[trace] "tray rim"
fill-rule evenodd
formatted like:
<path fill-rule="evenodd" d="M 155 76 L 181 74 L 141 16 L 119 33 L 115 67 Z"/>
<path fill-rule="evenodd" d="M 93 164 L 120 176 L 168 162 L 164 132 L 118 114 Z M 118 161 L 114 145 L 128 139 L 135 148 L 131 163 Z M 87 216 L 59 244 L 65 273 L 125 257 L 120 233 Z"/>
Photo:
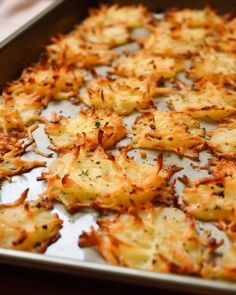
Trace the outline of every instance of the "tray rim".
<path fill-rule="evenodd" d="M 14 266 L 18 266 L 62 273 L 66 273 L 79 276 L 93 277 L 99 279 L 104 278 L 107 280 L 130 283 L 137 285 L 151 286 L 156 288 L 178 290 L 185 292 L 189 292 L 190 287 L 191 292 L 196 294 L 208 292 L 208 294 L 214 294 L 221 293 L 222 291 L 228 294 L 236 294 L 236 284 L 228 281 L 212 280 L 182 275 L 169 274 L 154 272 L 99 263 L 80 260 L 78 259 L 65 258 L 57 256 L 39 254 L 27 252 L 0 248 L 0 264 L 5 264 Z M 11 34 L 0 43 L 0 52 L 22 34 L 46 15 L 67 0 L 56 0 L 52 3 L 33 18 L 28 21 Z"/>

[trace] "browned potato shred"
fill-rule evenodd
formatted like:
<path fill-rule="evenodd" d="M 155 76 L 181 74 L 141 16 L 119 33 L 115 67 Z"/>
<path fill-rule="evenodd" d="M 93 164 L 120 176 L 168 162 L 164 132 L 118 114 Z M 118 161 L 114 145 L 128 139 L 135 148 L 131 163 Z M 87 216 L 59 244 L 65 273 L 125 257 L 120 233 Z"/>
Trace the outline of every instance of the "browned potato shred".
<path fill-rule="evenodd" d="M 172 202 L 174 197 L 172 189 L 168 184 L 170 178 L 179 168 L 175 166 L 171 167 L 164 167 L 160 158 L 156 165 L 145 164 L 137 162 L 132 158 L 128 157 L 127 153 L 123 150 L 119 155 L 107 154 L 99 145 L 95 151 L 90 151 L 85 145 L 73 148 L 73 150 L 59 156 L 50 167 L 48 173 L 43 173 L 42 176 L 47 182 L 47 188 L 43 195 L 47 198 L 57 200 L 63 203 L 70 212 L 78 211 L 81 208 L 91 206 L 91 207 L 121 211 L 128 210 L 131 206 L 138 207 L 156 200 L 166 203 Z"/>
<path fill-rule="evenodd" d="M 51 206 L 49 202 L 33 201 L 26 201 L 28 189 L 14 202 L 9 204 L 0 204 L 0 247 L 17 250 L 25 250 L 33 252 L 44 252 L 49 244 L 56 240 L 60 237 L 59 231 L 61 227 L 62 223 L 57 214 L 51 214 L 47 208 Z"/>
<path fill-rule="evenodd" d="M 44 118 L 40 120 L 46 123 L 45 130 L 46 133 L 49 137 L 52 143 L 56 148 L 57 151 L 61 151 L 72 148 L 75 145 L 80 145 L 86 142 L 93 150 L 100 144 L 105 148 L 110 148 L 116 144 L 120 140 L 126 136 L 127 132 L 122 119 L 117 114 L 102 110 L 85 109 L 81 110 L 77 117 L 73 119 L 55 115 L 50 122 Z"/>

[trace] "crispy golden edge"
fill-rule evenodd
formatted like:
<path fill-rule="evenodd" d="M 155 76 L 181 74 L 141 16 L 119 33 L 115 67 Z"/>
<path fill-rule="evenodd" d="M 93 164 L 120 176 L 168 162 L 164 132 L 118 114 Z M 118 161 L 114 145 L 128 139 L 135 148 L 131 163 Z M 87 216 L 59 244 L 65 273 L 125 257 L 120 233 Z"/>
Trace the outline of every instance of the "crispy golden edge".
<path fill-rule="evenodd" d="M 75 65 L 71 64 L 58 67 L 49 65 L 44 61 L 35 65 L 35 66 L 26 68 L 22 73 L 21 77 L 17 80 L 12 82 L 6 87 L 4 91 L 11 97 L 17 99 L 17 95 L 25 93 L 32 95 L 32 100 L 32 105 L 40 110 L 48 105 L 49 101 L 53 100 L 62 99 L 78 99 L 78 90 L 84 84 L 85 71 L 77 69 Z M 39 85 L 37 82 L 37 75 L 40 76 L 40 75 L 45 77 L 44 78 Z M 48 72 L 48 77 L 45 76 Z M 33 97 L 34 93 L 35 97 Z"/>
<path fill-rule="evenodd" d="M 46 167 L 46 162 L 44 161 L 36 160 L 30 161 L 32 160 L 26 160 L 22 159 L 19 157 L 15 156 L 15 151 L 8 153 L 1 157 L 0 158 L 0 180 L 7 179 L 13 176 L 28 172 L 35 168 L 42 167 Z M 7 167 L 10 166 L 12 167 Z"/>
<path fill-rule="evenodd" d="M 159 132 L 164 130 L 158 130 L 155 125 L 155 121 L 154 118 L 156 113 L 157 115 L 159 111 L 155 110 L 146 111 L 137 117 L 134 123 L 133 127 L 133 131 L 134 137 L 132 141 L 130 146 L 133 147 L 147 148 L 160 150 L 164 150 L 174 152 L 180 156 L 184 156 L 194 160 L 198 160 L 199 152 L 203 150 L 205 146 L 205 139 L 198 135 L 191 134 L 188 130 L 188 126 L 183 122 L 177 122 L 174 115 L 181 114 L 186 117 L 186 121 L 188 119 L 194 122 L 197 125 L 193 128 L 200 128 L 199 122 L 191 118 L 191 116 L 180 112 L 168 111 L 170 112 L 165 112 L 173 121 L 173 129 L 174 125 L 183 127 L 183 132 L 185 131 L 189 136 L 189 140 L 193 140 L 194 142 L 192 146 L 188 147 L 184 147 L 183 142 L 175 148 L 169 148 L 168 145 L 164 146 L 166 144 L 161 142 L 162 138 Z M 144 130 L 148 124 L 150 130 L 143 134 L 143 137 L 135 139 L 141 134 L 142 129 Z M 146 139 L 148 138 L 150 142 L 151 147 L 147 147 L 142 141 Z M 160 144 L 151 144 L 151 139 L 160 141 Z M 170 143 L 174 137 L 174 132 L 167 139 Z"/>
<path fill-rule="evenodd" d="M 105 259 L 109 264 L 119 265 L 129 267 L 122 254 L 119 253 L 119 247 L 123 247 L 127 247 L 127 250 L 134 248 L 135 253 L 137 253 L 135 243 L 128 243 L 116 237 L 115 234 L 124 231 L 129 227 L 129 223 L 123 225 L 119 220 L 128 215 L 133 219 L 133 224 L 141 230 L 145 230 L 145 220 L 143 220 L 141 214 L 146 213 L 151 217 L 156 212 L 164 210 L 166 208 L 160 208 L 147 207 L 140 211 L 135 211 L 131 210 L 125 214 L 123 213 L 116 215 L 111 219 L 101 219 L 97 221 L 99 228 L 97 229 L 91 226 L 90 232 L 83 231 L 79 238 L 79 247 L 94 247 Z M 189 241 L 192 241 L 202 247 L 207 247 L 203 250 L 201 266 L 197 269 L 196 269 L 186 261 L 186 265 L 183 259 L 183 265 L 177 264 L 166 256 L 162 255 L 159 257 L 166 266 L 162 271 L 169 273 L 190 274 L 201 275 L 201 269 L 208 257 L 209 253 L 214 252 L 218 245 L 213 241 L 208 241 L 204 240 L 196 233 L 195 226 L 195 222 L 193 218 L 186 214 L 186 222 L 189 224 Z M 153 269 L 148 269 L 151 271 L 156 271 L 153 265 Z M 158 228 L 158 223 L 154 225 Z M 178 252 L 178 255 L 184 254 Z"/>
<path fill-rule="evenodd" d="M 146 203 L 151 203 L 156 201 L 168 204 L 175 202 L 175 194 L 174 187 L 175 181 L 170 182 L 171 176 L 182 168 L 176 166 L 165 167 L 161 155 L 157 157 L 156 175 L 155 183 L 162 182 L 156 187 L 153 178 L 149 184 L 134 184 L 131 179 L 127 179 L 132 188 L 130 192 L 129 191 L 130 198 L 126 197 L 128 192 L 124 191 L 125 187 L 117 188 L 120 190 L 119 195 L 124 194 L 125 202 L 129 204 L 124 204 L 119 200 L 115 198 L 117 194 L 116 190 L 110 193 L 101 193 L 93 200 L 89 199 L 84 204 L 77 199 L 73 205 L 69 199 L 67 204 L 59 197 L 57 193 L 53 192 L 53 189 L 59 185 L 61 188 L 72 190 L 77 188 L 82 189 L 70 176 L 70 174 L 64 174 L 62 178 L 57 174 L 53 173 L 53 171 L 43 172 L 41 177 L 37 178 L 40 180 L 47 180 L 47 189 L 42 195 L 43 199 L 45 197 L 51 200 L 57 200 L 63 203 L 68 211 L 72 213 L 76 212 L 82 208 L 91 207 L 95 209 L 105 211 L 103 210 L 121 211 L 119 212 L 126 211 L 131 207 L 138 208 L 144 204 L 140 199 L 144 192 L 144 198 L 147 199 Z M 123 163 L 122 165 L 118 162 L 118 158 L 122 163 L 126 160 L 127 164 L 131 163 L 136 163 L 133 158 L 128 156 L 127 152 L 124 148 L 118 155 L 114 155 L 108 153 L 99 146 L 91 153 L 95 154 L 97 153 L 102 154 L 103 158 L 99 157 L 100 161 L 104 159 L 116 167 L 117 171 L 123 175 L 127 171 L 122 171 Z M 78 146 L 74 146 L 74 149 L 70 152 L 73 156 L 71 166 L 75 163 L 80 162 L 80 154 L 89 152 L 91 154 L 86 144 Z M 107 205 L 104 201 L 111 199 L 114 203 Z M 102 177 L 106 180 L 106 173 Z M 165 176 L 158 174 L 164 172 Z M 87 192 L 85 189 L 84 193 L 87 197 Z M 59 159 L 64 155 L 60 154 Z M 81 174 L 81 170 L 77 171 Z"/>
<path fill-rule="evenodd" d="M 32 248 L 28 249 L 24 249 L 32 252 L 44 253 L 49 245 L 53 243 L 60 237 L 60 233 L 59 230 L 61 229 L 63 221 L 59 219 L 57 212 L 52 215 L 55 219 L 54 220 L 54 229 L 46 239 L 38 245 L 36 245 Z M 8 203 L 0 204 L 0 209 L 2 210 L 10 208 L 16 208 L 24 204 L 24 208 L 27 214 L 30 214 L 31 202 L 32 201 L 26 201 L 29 189 L 26 189 L 20 196 L 18 199 L 11 203 Z M 40 212 L 40 210 L 44 210 L 48 211 L 48 210 L 52 209 L 52 204 L 49 200 L 45 199 L 44 200 L 40 200 L 34 201 L 38 203 L 35 205 L 38 209 Z M 16 249 L 21 246 L 22 242 L 23 244 L 26 238 L 27 240 L 27 234 L 24 230 L 21 234 L 21 237 L 17 240 L 13 242 L 13 249 L 15 248 Z M 20 228 L 19 231 L 20 233 Z"/>
<path fill-rule="evenodd" d="M 209 81 L 205 79 L 201 79 L 195 82 L 191 88 L 186 85 L 180 81 L 176 80 L 175 82 L 177 90 L 170 89 L 168 95 L 167 101 L 168 107 L 172 110 L 176 111 L 180 111 L 188 114 L 195 118 L 207 119 L 209 117 L 214 120 L 218 121 L 236 113 L 236 98 L 235 83 L 231 80 L 225 79 L 222 81 Z M 187 104 L 186 104 L 184 100 L 185 96 L 191 93 L 194 95 L 204 96 L 204 95 L 209 92 L 209 105 L 204 105 L 197 107 L 192 106 L 194 103 L 194 99 Z M 183 100 L 183 107 L 179 109 L 174 107 L 174 98 L 172 98 L 173 93 L 179 95 L 178 99 Z M 218 104 L 214 103 L 214 92 L 217 96 L 217 92 L 223 97 L 219 100 Z M 233 104 L 228 103 L 227 100 L 230 96 L 232 100 L 235 98 L 235 103 Z M 232 87 L 232 89 L 226 87 Z M 205 114 L 199 114 L 199 112 Z M 214 89 L 211 87 L 215 87 Z"/>
<path fill-rule="evenodd" d="M 187 8 L 180 10 L 176 8 L 171 8 L 166 11 L 164 17 L 164 19 L 168 21 L 173 24 L 183 24 L 189 27 L 200 27 L 213 28 L 219 30 L 220 30 L 223 25 L 224 27 L 225 21 L 224 17 L 218 15 L 216 11 L 211 7 L 207 5 L 204 9 L 200 10 Z M 196 14 L 197 13 L 204 13 L 205 15 L 203 20 L 202 20 L 198 17 L 194 19 L 194 14 Z M 185 17 L 178 19 L 179 14 L 183 13 L 181 14 L 185 13 Z"/>
<path fill-rule="evenodd" d="M 131 53 L 125 57 L 121 57 L 114 62 L 113 65 L 114 73 L 121 76 L 128 77 L 146 78 L 156 80 L 161 77 L 166 78 L 171 78 L 175 77 L 177 73 L 183 71 L 184 69 L 183 59 L 181 58 L 155 56 L 151 54 L 147 51 L 143 50 L 138 52 Z M 145 73 L 144 75 L 138 72 L 139 67 L 144 67 L 144 65 L 136 65 L 134 64 L 141 61 L 146 63 L 147 68 L 151 66 L 150 73 Z M 161 69 L 161 62 L 165 62 L 168 60 L 173 60 L 175 64 L 166 69 Z M 130 65 L 131 62 L 131 67 Z"/>
<path fill-rule="evenodd" d="M 64 152 L 68 149 L 71 149 L 75 145 L 83 144 L 84 143 L 92 149 L 94 149 L 99 145 L 103 146 L 106 149 L 110 148 L 115 145 L 118 141 L 122 139 L 127 135 L 127 131 L 124 125 L 123 119 L 114 113 L 108 111 L 92 109 L 81 109 L 77 116 L 74 120 L 60 115 L 54 114 L 50 121 L 43 117 L 39 120 L 45 124 L 45 131 L 54 146 L 52 149 L 60 153 Z M 88 131 L 88 133 L 82 132 L 76 134 L 77 138 L 73 140 L 62 146 L 61 145 L 57 145 L 53 138 L 60 134 L 62 136 L 64 126 L 66 127 L 69 123 L 77 120 L 80 116 L 86 119 L 92 119 L 94 122 L 94 128 Z M 116 125 L 110 125 L 108 120 L 114 120 L 116 123 Z M 99 120 L 106 119 L 104 123 Z M 71 134 L 74 135 L 74 129 Z M 68 132 L 64 134 L 68 134 Z"/>
<path fill-rule="evenodd" d="M 142 24 L 141 24 L 137 26 L 142 26 L 154 20 L 153 15 L 148 9 L 146 6 L 140 4 L 138 5 L 133 5 L 119 6 L 118 4 L 110 5 L 112 6 L 102 4 L 99 8 L 91 8 L 89 11 L 89 17 L 82 23 L 88 26 L 91 25 L 93 26 L 95 22 L 97 24 L 100 22 L 101 26 L 104 22 L 104 18 L 108 12 L 113 10 L 113 14 L 117 11 L 128 10 L 140 10 L 142 14 Z M 126 18 L 127 19 L 118 21 L 114 19 L 110 20 L 110 23 L 106 25 L 115 25 L 122 24 L 131 29 L 132 29 L 132 25 L 131 28 L 128 22 L 131 21 Z M 97 19 L 97 23 L 96 22 L 96 17 Z M 100 16 L 100 20 L 99 19 Z"/>
<path fill-rule="evenodd" d="M 199 179 L 193 181 L 185 175 L 178 179 L 186 185 L 184 189 L 182 195 L 183 202 L 182 209 L 195 217 L 204 221 L 215 221 L 223 224 L 231 222 L 235 220 L 236 214 L 235 216 L 236 210 L 232 207 L 227 207 L 222 209 L 220 202 L 226 202 L 225 204 L 228 204 L 226 199 L 225 198 L 225 193 L 229 194 L 233 192 L 236 186 L 235 177 L 226 172 L 216 176 L 203 178 Z M 208 206 L 205 199 L 199 198 L 199 202 L 191 203 L 193 196 L 199 196 L 199 191 L 200 187 L 208 189 L 207 196 L 211 202 Z M 213 209 L 212 204 L 216 204 Z M 190 206 L 188 203 L 188 198 L 190 202 Z M 217 199 L 219 201 L 217 204 Z"/>
<path fill-rule="evenodd" d="M 225 55 L 226 57 L 231 58 L 233 62 L 234 60 L 235 68 L 234 72 L 236 71 L 236 55 L 232 52 L 225 52 L 214 50 L 213 48 L 207 47 L 202 50 L 199 51 L 199 58 L 197 61 L 196 58 L 192 58 L 191 65 L 191 69 L 187 71 L 187 74 L 192 78 L 196 80 L 203 78 L 203 79 L 208 80 L 214 82 L 220 82 L 230 80 L 235 82 L 236 80 L 236 73 L 231 73 L 213 72 L 209 70 L 209 64 L 208 66 L 207 63 L 211 61 L 211 56 L 213 57 L 218 55 L 219 54 Z M 222 63 L 222 67 L 226 67 L 226 63 Z M 202 66 L 206 67 L 206 65 L 207 65 L 207 69 L 203 69 Z"/>
<path fill-rule="evenodd" d="M 209 140 L 207 140 L 207 144 L 210 150 L 214 155 L 218 157 L 223 158 L 234 160 L 236 160 L 236 149 L 228 152 L 222 152 L 220 149 L 220 144 L 214 144 L 211 140 L 212 137 L 219 132 L 224 131 L 227 133 L 227 130 L 236 130 L 236 119 L 232 118 L 228 118 L 225 123 L 220 124 L 214 129 L 207 132 L 208 137 L 209 135 Z M 222 140 L 222 144 L 225 144 L 224 140 L 223 142 Z"/>
<path fill-rule="evenodd" d="M 52 38 L 52 44 L 48 45 L 45 49 L 46 51 L 47 61 L 49 64 L 62 66 L 71 63 L 81 68 L 90 68 L 91 66 L 102 65 L 110 65 L 113 59 L 117 57 L 117 54 L 111 50 L 110 50 L 108 46 L 101 44 L 91 44 L 86 42 L 82 42 L 77 36 L 72 33 L 68 35 L 59 35 L 56 37 Z M 65 43 L 67 38 L 75 39 L 77 50 L 75 51 L 73 47 L 71 49 L 70 45 Z"/>
<path fill-rule="evenodd" d="M 107 44 L 110 48 L 127 43 L 130 39 L 131 35 L 131 30 L 137 27 L 142 26 L 150 22 L 154 19 L 152 14 L 143 6 L 131 6 L 119 7 L 118 5 L 108 6 L 103 5 L 98 9 L 93 9 L 90 11 L 90 15 L 83 23 L 76 27 L 73 32 L 78 37 L 86 42 L 90 42 L 96 44 Z M 125 15 L 125 10 L 132 13 L 132 10 L 140 11 L 141 15 L 136 20 L 134 15 L 127 18 Z M 120 14 L 117 20 L 116 12 Z M 121 13 L 123 14 L 121 18 Z M 111 35 L 111 30 L 113 32 Z"/>
<path fill-rule="evenodd" d="M 113 78 L 105 77 L 101 77 L 87 83 L 86 89 L 87 93 L 85 94 L 81 94 L 81 100 L 86 104 L 91 107 L 100 108 L 104 108 L 109 110 L 114 111 L 121 115 L 127 115 L 136 110 L 141 110 L 153 106 L 152 97 L 156 94 L 164 91 L 163 88 L 159 88 L 156 86 L 156 82 L 147 79 L 125 78 L 121 77 Z M 135 102 L 131 101 L 130 103 L 130 107 L 128 110 L 127 104 L 129 104 L 129 98 L 121 100 L 116 103 L 116 95 L 122 97 L 125 95 L 119 95 L 124 91 L 128 92 L 127 96 L 132 95 L 138 96 L 138 98 Z M 123 102 L 125 102 L 126 110 L 122 104 Z M 112 103 L 110 102 L 114 95 L 114 100 Z"/>

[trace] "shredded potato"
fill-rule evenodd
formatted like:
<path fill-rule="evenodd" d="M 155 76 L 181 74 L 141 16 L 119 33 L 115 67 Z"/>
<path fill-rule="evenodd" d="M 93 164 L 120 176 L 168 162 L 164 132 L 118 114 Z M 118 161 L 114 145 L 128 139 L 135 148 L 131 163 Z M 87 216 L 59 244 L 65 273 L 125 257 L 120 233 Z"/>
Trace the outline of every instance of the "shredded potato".
<path fill-rule="evenodd" d="M 236 91 L 228 89 L 223 86 L 219 84 L 215 85 L 215 84 L 209 81 L 203 81 L 195 85 L 194 84 L 194 89 L 185 88 L 178 91 L 171 92 L 168 96 L 167 102 L 170 108 L 174 110 L 186 113 L 197 119 L 203 119 L 210 118 L 217 121 L 236 113 Z"/>
<path fill-rule="evenodd" d="M 99 221 L 100 228 L 96 230 L 92 227 L 91 232 L 87 233 L 83 232 L 79 240 L 81 246 L 94 246 L 110 264 L 120 265 L 135 268 L 166 273 L 199 274 L 203 260 L 203 248 L 199 237 L 196 232 L 194 221 L 189 218 L 181 210 L 174 208 L 150 208 L 139 212 L 135 212 L 134 215 L 130 214 L 123 214 L 110 220 L 108 219 Z"/>
<path fill-rule="evenodd" d="M 209 131 L 208 134 L 211 137 L 208 141 L 208 145 L 214 154 L 221 157 L 225 157 L 231 159 L 236 159 L 236 119 L 232 119 L 227 122 L 219 125 L 216 129 Z"/>
<path fill-rule="evenodd" d="M 192 60 L 192 68 L 190 71 L 190 76 L 196 79 L 204 77 L 210 79 L 225 79 L 230 78 L 234 80 L 236 79 L 236 55 L 232 53 L 223 52 L 219 52 L 211 49 L 204 51 L 200 51 L 200 60 L 196 59 Z"/>
<path fill-rule="evenodd" d="M 206 42 L 212 42 L 216 39 L 216 35 L 212 29 L 202 28 L 190 28 L 183 24 L 177 26 L 168 22 L 162 20 L 155 26 L 149 26 L 150 35 L 143 40 L 142 44 L 145 50 L 147 50 L 155 55 L 170 56 L 176 56 L 183 55 L 196 54 Z"/>
<path fill-rule="evenodd" d="M 168 78 L 175 77 L 177 73 L 184 69 L 183 60 L 170 57 L 153 56 L 149 52 L 145 51 L 140 51 L 136 53 L 133 53 L 125 57 L 122 57 L 115 61 L 113 65 L 115 70 L 116 74 L 126 77 L 149 78 L 155 80 L 161 77 Z"/>
<path fill-rule="evenodd" d="M 116 57 L 116 53 L 108 49 L 107 45 L 99 44 L 93 44 L 82 42 L 78 37 L 73 34 L 68 35 L 64 36 L 61 35 L 53 39 L 53 44 L 46 46 L 46 52 L 50 62 L 55 63 L 59 65 L 64 65 L 70 63 L 74 64 L 79 67 L 84 67 L 98 65 L 109 65 L 112 59 Z"/>
<path fill-rule="evenodd" d="M 165 19 L 172 23 L 180 24 L 184 24 L 189 27 L 195 28 L 200 27 L 211 27 L 216 29 L 220 29 L 224 24 L 225 23 L 223 18 L 216 14 L 214 10 L 208 7 L 207 6 L 204 10 L 190 9 L 175 10 L 171 10 L 167 11 L 165 15 Z"/>
<path fill-rule="evenodd" d="M 39 252 L 41 253 L 45 251 L 48 245 L 57 240 L 60 235 L 59 232 L 62 223 L 57 214 L 51 214 L 47 207 L 51 204 L 47 204 L 46 201 L 42 202 L 38 201 L 26 201 L 27 193 L 27 189 L 21 196 L 20 198 L 13 203 L 9 204 L 0 204 L 0 247 L 9 249 L 20 250 L 25 250 L 33 252 Z"/>
<path fill-rule="evenodd" d="M 81 100 L 86 104 L 91 107 L 104 108 L 108 110 L 115 111 L 121 115 L 127 115 L 131 113 L 136 110 L 141 110 L 152 106 L 152 98 L 155 93 L 157 89 L 154 82 L 152 82 L 147 79 L 140 80 L 136 78 L 123 78 L 121 77 L 113 79 L 103 77 L 90 81 L 87 85 L 86 90 L 81 96 Z"/>
<path fill-rule="evenodd" d="M 226 173 L 223 175 L 198 180 L 194 181 L 190 181 L 189 179 L 185 178 L 185 183 L 189 186 L 184 189 L 182 198 L 185 204 L 185 209 L 194 216 L 200 219 L 208 221 L 230 221 L 235 220 L 235 216 L 236 208 L 235 204 L 236 198 L 235 194 L 236 186 L 236 181 L 235 174 L 236 170 L 234 166 L 234 173 L 231 175 Z"/>
<path fill-rule="evenodd" d="M 85 72 L 77 68 L 73 65 L 69 65 L 58 68 L 54 68 L 50 66 L 45 66 L 40 64 L 34 67 L 28 68 L 22 74 L 21 78 L 11 83 L 7 90 L 13 97 L 16 96 L 23 95 L 23 94 L 30 95 L 34 93 L 40 96 L 40 100 L 42 104 L 46 106 L 49 100 L 56 100 L 69 99 L 78 96 L 78 92 L 84 81 Z"/>
<path fill-rule="evenodd" d="M 122 119 L 117 114 L 102 110 L 85 109 L 80 111 L 76 118 L 73 119 L 55 115 L 50 122 L 43 117 L 43 121 L 46 123 L 45 130 L 46 134 L 48 135 L 53 145 L 60 150 L 67 148 L 72 148 L 75 144 L 79 145 L 85 142 L 93 148 L 96 148 L 100 143 L 105 148 L 109 148 L 113 146 L 120 140 L 126 136 L 127 132 Z"/>
<path fill-rule="evenodd" d="M 47 166 L 45 161 L 33 160 L 33 161 L 21 159 L 20 157 L 16 157 L 10 152 L 0 157 L 0 180 L 7 178 L 23 173 L 28 172 L 35 168 L 39 167 L 43 167 Z M 12 152 L 15 153 L 15 151 Z"/>
<path fill-rule="evenodd" d="M 100 26 L 98 25 L 108 26 L 123 25 L 128 28 L 135 28 L 143 26 L 152 20 L 153 18 L 152 14 L 148 10 L 147 8 L 141 5 L 134 6 L 134 5 L 119 7 L 118 5 L 114 5 L 110 6 L 103 5 L 98 9 L 90 9 L 90 16 L 81 24 L 86 27 Z"/>
<path fill-rule="evenodd" d="M 180 112 L 166 112 L 154 110 L 151 110 L 144 113 L 137 118 L 133 126 L 133 131 L 134 137 L 132 141 L 132 147 L 147 148 L 161 150 L 172 151 L 180 155 L 194 159 L 198 159 L 198 152 L 203 149 L 205 141 L 204 138 L 204 130 L 200 129 L 199 123 L 188 115 Z"/>
<path fill-rule="evenodd" d="M 173 199 L 173 193 L 168 186 L 168 182 L 173 173 L 179 169 L 175 166 L 171 167 L 161 167 L 164 165 L 159 161 L 157 165 L 144 164 L 136 162 L 123 151 L 118 155 L 114 155 L 106 154 L 102 148 L 98 147 L 95 151 L 91 152 L 84 145 L 76 148 L 72 151 L 58 157 L 51 166 L 48 173 L 43 173 L 42 177 L 47 181 L 47 188 L 43 195 L 51 199 L 57 200 L 63 203 L 70 212 L 78 211 L 82 207 L 86 207 L 91 206 L 97 208 L 101 208 L 121 211 L 126 210 L 131 206 L 139 207 L 154 200 L 168 202 Z"/>
<path fill-rule="evenodd" d="M 19 113 L 20 114 L 20 118 L 23 122 L 25 126 L 28 126 L 35 122 L 38 118 L 43 108 L 43 105 L 40 96 L 34 93 L 30 94 L 22 93 L 13 93 L 11 94 L 3 93 L 2 99 L 7 109 L 11 111 L 15 111 Z"/>

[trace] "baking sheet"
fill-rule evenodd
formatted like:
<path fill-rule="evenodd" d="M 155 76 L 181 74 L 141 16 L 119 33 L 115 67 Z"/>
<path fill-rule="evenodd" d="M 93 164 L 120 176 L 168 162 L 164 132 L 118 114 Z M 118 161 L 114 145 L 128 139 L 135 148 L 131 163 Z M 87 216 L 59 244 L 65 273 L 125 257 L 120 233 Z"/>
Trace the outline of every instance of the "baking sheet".
<path fill-rule="evenodd" d="M 55 243 L 49 246 L 42 260 L 46 263 L 48 257 L 48 265 L 51 262 L 56 264 L 58 258 L 68 258 L 73 260 L 78 267 L 80 262 L 92 262 L 91 267 L 91 273 L 96 268 L 94 265 L 107 267 L 107 271 L 112 270 L 118 275 L 122 273 L 120 269 L 124 269 L 124 273 L 131 274 L 135 277 L 138 272 L 132 269 L 126 269 L 118 267 L 108 266 L 102 257 L 94 250 L 90 248 L 79 248 L 78 243 L 78 237 L 84 231 L 89 231 L 91 226 L 97 227 L 96 220 L 98 217 L 98 213 L 91 209 L 87 209 L 72 215 L 66 211 L 62 204 L 56 203 L 53 211 L 58 213 L 63 222 L 63 227 L 61 230 L 61 238 Z M 47 184 L 43 181 L 37 181 L 36 179 L 42 172 L 47 171 L 47 168 L 38 168 L 26 174 L 13 177 L 11 182 L 3 181 L 0 200 L 3 203 L 8 203 L 16 200 L 25 189 L 29 187 L 28 199 L 37 199 L 40 194 L 45 190 Z M 211 281 L 207 286 L 206 280 L 183 276 L 178 276 L 166 274 L 152 273 L 151 277 L 155 280 L 155 276 L 159 280 L 174 282 L 173 278 L 178 277 L 182 285 L 187 284 L 188 280 L 198 282 L 199 289 L 193 290 L 196 292 L 201 291 L 201 286 L 207 289 L 215 289 L 215 292 L 223 290 L 227 291 L 236 291 L 236 285 L 226 282 L 222 282 Z M 186 174 L 192 179 L 208 176 L 208 172 L 203 170 L 194 169 L 189 165 L 197 163 L 186 158 L 180 158 L 173 153 L 164 152 L 164 162 L 169 165 L 177 165 L 184 168 L 173 176 L 176 177 Z M 59 102 L 51 102 L 47 108 L 42 113 L 43 116 L 50 120 L 52 111 L 65 116 L 75 117 L 81 108 L 85 108 L 85 104 L 74 105 L 69 101 L 63 101 Z M 206 230 L 210 231 L 217 240 L 224 239 L 225 243 L 218 251 L 222 253 L 228 248 L 230 244 L 223 232 L 219 231 L 216 227 L 209 223 L 204 223 L 197 220 L 197 226 L 200 233 Z M 46 153 L 52 153 L 52 151 L 47 149 L 50 144 L 48 137 L 44 132 L 44 124 L 39 124 L 39 128 L 33 133 L 39 150 Z M 140 156 L 141 149 L 136 149 L 129 152 L 136 160 L 155 164 L 158 152 L 156 151 L 145 150 L 147 157 L 144 161 Z M 56 154 L 54 153 L 52 158 L 45 158 L 32 152 L 28 152 L 22 158 L 30 159 L 47 160 L 47 167 L 55 160 Z M 134 51 L 138 49 L 138 44 L 131 43 L 114 49 L 117 52 L 130 51 Z M 159 110 L 168 110 L 165 101 L 165 97 L 159 97 L 154 99 L 154 103 Z M 134 113 L 124 118 L 125 123 L 130 131 L 133 123 L 138 113 Z M 200 165 L 207 164 L 207 161 L 212 155 L 204 151 L 200 153 Z M 96 72 L 100 75 L 104 75 L 112 68 L 108 67 L 97 67 Z M 208 130 L 214 128 L 216 124 L 201 122 L 201 126 Z M 119 142 L 116 146 L 123 146 L 129 143 L 131 139 L 131 133 L 127 138 Z M 177 180 L 176 187 L 177 194 L 181 194 L 183 188 L 183 184 Z M 140 29 L 134 31 L 135 36 L 143 36 L 146 32 Z M 177 77 L 182 81 L 190 83 L 181 72 Z M 145 278 L 149 277 L 150 273 L 143 271 L 138 271 Z M 28 253 L 24 253 L 27 257 L 31 257 L 34 262 L 34 254 Z M 63 260 L 65 265 L 70 265 L 70 260 Z M 93 78 L 89 73 L 86 78 L 88 81 Z M 0 249 L 0 254 L 5 252 Z M 161 14 L 156 16 L 160 18 Z"/>

